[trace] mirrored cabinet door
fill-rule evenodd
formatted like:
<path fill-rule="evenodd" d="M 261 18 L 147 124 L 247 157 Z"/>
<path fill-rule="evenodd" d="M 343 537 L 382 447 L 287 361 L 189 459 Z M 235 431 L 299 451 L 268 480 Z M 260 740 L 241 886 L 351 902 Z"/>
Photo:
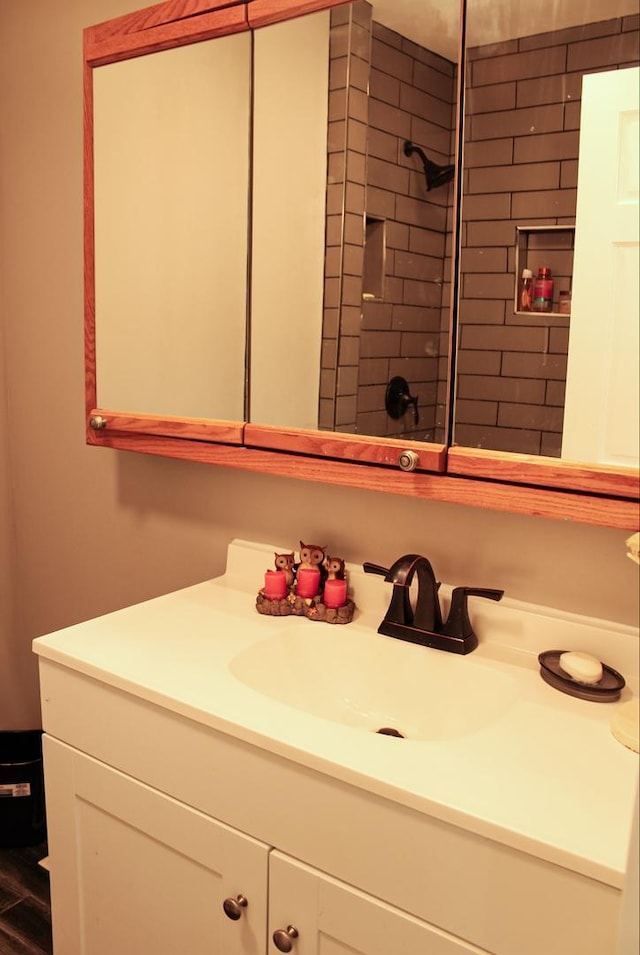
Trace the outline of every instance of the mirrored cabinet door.
<path fill-rule="evenodd" d="M 94 142 L 95 302 L 97 406 L 153 415 L 244 420 L 246 304 L 250 78 L 250 34 L 246 32 L 97 67 L 93 72 Z"/>
<path fill-rule="evenodd" d="M 546 468 L 550 482 L 579 480 L 617 493 L 637 493 L 637 422 L 630 409 L 637 406 L 638 372 L 637 352 L 638 308 L 637 284 L 614 287 L 609 280 L 621 274 L 612 246 L 604 244 L 589 264 L 584 258 L 589 235 L 604 233 L 623 208 L 635 218 L 635 234 L 625 233 L 625 243 L 637 261 L 638 233 L 637 189 L 633 200 L 628 181 L 617 189 L 618 172 L 634 162 L 618 153 L 618 119 L 606 122 L 616 110 L 619 94 L 601 94 L 602 116 L 584 109 L 583 81 L 598 85 L 614 73 L 636 72 L 639 54 L 637 4 L 619 0 L 602 8 L 541 3 L 534 11 L 512 1 L 490 4 L 468 0 L 466 18 L 465 109 L 460 245 L 460 293 L 458 307 L 456 394 L 449 467 L 462 473 L 515 475 L 519 468 L 522 480 L 542 480 Z M 608 445 L 606 435 L 625 427 L 635 433 L 636 457 L 595 450 Z M 608 416 L 594 413 L 594 394 L 599 407 L 618 402 Z M 637 132 L 637 78 L 635 103 L 630 106 Z M 590 432 L 590 441 L 576 438 L 576 429 Z M 570 397 L 567 392 L 567 366 L 572 369 Z M 619 393 L 607 392 L 607 378 Z M 588 473 L 600 470 L 600 484 Z M 573 412 L 564 414 L 569 396 Z"/>
<path fill-rule="evenodd" d="M 186 21 L 178 36 L 168 3 L 85 31 L 85 202 L 87 406 L 90 428 L 107 430 L 241 442 L 245 411 L 245 386 L 251 87 L 251 39 L 244 8 L 209 10 L 194 35 L 195 18 Z"/>
<path fill-rule="evenodd" d="M 427 8 L 402 0 L 361 0 L 334 8 L 317 22 L 314 43 L 285 45 L 277 62 L 283 91 L 310 84 L 302 100 L 274 91 L 272 113 L 278 99 L 288 107 L 254 144 L 252 339 L 250 422 L 244 432 L 247 444 L 397 466 L 407 449 L 418 469 L 444 469 L 449 376 L 450 292 L 459 15 L 454 4 L 435 35 Z M 269 87 L 256 71 L 256 122 Z M 292 207 L 299 211 L 294 230 L 278 230 L 283 209 L 288 226 Z M 303 18 L 288 25 L 292 37 L 311 28 Z M 313 78 L 308 64 L 310 49 L 321 51 Z M 267 31 L 255 31 L 256 52 L 269 41 Z M 439 174 L 427 179 L 425 161 Z M 262 296 L 266 275 L 271 294 Z M 268 332 L 263 317 L 272 314 Z"/>

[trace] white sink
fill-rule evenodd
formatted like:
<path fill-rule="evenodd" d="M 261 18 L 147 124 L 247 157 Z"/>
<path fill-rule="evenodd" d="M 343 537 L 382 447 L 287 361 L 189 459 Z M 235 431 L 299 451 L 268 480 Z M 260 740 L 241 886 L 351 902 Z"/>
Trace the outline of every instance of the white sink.
<path fill-rule="evenodd" d="M 511 676 L 470 655 L 462 656 L 418 646 L 349 625 L 336 626 L 291 620 L 289 626 L 240 652 L 230 663 L 231 672 L 240 682 L 263 695 L 293 708 L 337 723 L 375 733 L 383 729 L 411 740 L 443 740 L 468 735 L 500 718 L 516 701 L 518 684 Z"/>

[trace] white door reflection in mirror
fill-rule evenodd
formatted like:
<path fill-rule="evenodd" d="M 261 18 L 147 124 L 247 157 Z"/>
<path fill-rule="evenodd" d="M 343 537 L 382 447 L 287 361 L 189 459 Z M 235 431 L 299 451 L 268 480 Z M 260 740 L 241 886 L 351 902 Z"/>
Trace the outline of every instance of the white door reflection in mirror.
<path fill-rule="evenodd" d="M 248 32 L 104 65 L 93 70 L 94 101 L 95 279 L 97 375 L 97 399 L 100 407 L 161 415 L 243 420 L 244 412 L 250 82 L 250 37 Z"/>
<path fill-rule="evenodd" d="M 317 429 L 324 281 L 329 41 L 329 11 L 325 11 L 254 31 L 254 77 L 251 306 L 250 419 L 261 424 Z"/>
<path fill-rule="evenodd" d="M 639 68 L 587 75 L 583 83 L 574 276 L 562 456 L 567 459 L 588 460 L 596 463 L 639 467 L 639 413 L 639 178 L 638 155 L 639 109 Z"/>

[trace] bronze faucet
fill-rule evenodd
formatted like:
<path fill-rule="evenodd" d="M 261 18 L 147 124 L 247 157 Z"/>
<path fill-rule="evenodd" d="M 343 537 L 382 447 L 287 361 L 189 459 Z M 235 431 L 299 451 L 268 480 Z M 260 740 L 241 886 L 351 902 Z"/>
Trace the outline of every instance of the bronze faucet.
<path fill-rule="evenodd" d="M 379 633 L 418 644 L 460 654 L 466 654 L 477 648 L 478 642 L 469 618 L 467 600 L 470 595 L 500 600 L 505 591 L 485 588 L 459 587 L 453 589 L 450 609 L 446 622 L 443 622 L 438 592 L 440 585 L 436 580 L 432 565 L 426 557 L 415 554 L 401 556 L 389 569 L 366 561 L 363 565 L 364 572 L 384 575 L 385 581 L 394 584 L 389 608 L 378 629 Z M 415 574 L 418 578 L 418 590 L 415 611 L 411 604 L 409 590 Z"/>

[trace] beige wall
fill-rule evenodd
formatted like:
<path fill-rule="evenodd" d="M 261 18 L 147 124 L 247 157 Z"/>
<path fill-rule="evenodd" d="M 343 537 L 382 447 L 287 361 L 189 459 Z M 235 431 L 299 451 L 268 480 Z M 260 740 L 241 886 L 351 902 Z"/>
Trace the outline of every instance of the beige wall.
<path fill-rule="evenodd" d="M 390 561 L 403 552 L 418 550 L 431 556 L 439 577 L 455 583 L 504 587 L 511 596 L 630 622 L 637 620 L 637 569 L 625 556 L 623 532 L 541 520 L 296 482 L 85 447 L 83 432 L 82 300 L 81 27 L 133 9 L 132 0 L 4 0 L 0 6 L 0 257 L 1 319 L 6 343 L 10 459 L 14 497 L 10 502 L 4 454 L 0 468 L 0 667 L 29 668 L 8 699 L 0 699 L 0 723 L 38 724 L 36 669 L 29 652 L 32 637 L 222 572 L 228 539 L 238 535 L 295 546 L 300 537 L 319 538 L 350 560 Z M 0 396 L 0 455 L 8 417 Z M 11 523 L 16 527 L 14 585 L 11 576 Z M 9 623 L 7 592 L 15 594 L 16 622 Z"/>

